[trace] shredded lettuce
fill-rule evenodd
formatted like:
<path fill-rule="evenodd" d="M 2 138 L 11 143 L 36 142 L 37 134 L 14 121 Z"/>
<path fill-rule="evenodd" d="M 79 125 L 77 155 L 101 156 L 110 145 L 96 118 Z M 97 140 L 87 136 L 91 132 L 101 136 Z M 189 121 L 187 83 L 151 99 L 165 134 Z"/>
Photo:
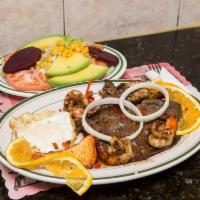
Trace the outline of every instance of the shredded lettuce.
<path fill-rule="evenodd" d="M 82 42 L 83 40 L 72 36 L 70 35 L 66 35 L 65 37 L 64 35 L 65 41 L 65 42 L 66 45 L 70 45 L 75 42 Z"/>

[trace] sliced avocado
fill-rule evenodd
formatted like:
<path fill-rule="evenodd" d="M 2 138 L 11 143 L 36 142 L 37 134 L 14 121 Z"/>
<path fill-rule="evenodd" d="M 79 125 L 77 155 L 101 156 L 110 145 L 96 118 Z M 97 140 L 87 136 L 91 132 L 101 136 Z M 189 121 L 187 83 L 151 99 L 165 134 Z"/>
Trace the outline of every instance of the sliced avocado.
<path fill-rule="evenodd" d="M 79 53 L 75 53 L 74 55 L 68 58 L 66 58 L 59 56 L 49 69 L 47 70 L 46 75 L 52 77 L 56 76 L 60 76 L 74 73 L 79 71 L 87 67 L 90 63 L 90 59 L 87 57 L 86 57 Z"/>
<path fill-rule="evenodd" d="M 51 35 L 39 38 L 28 43 L 19 48 L 20 49 L 28 47 L 32 47 L 41 48 L 43 46 L 51 46 L 55 45 L 58 41 L 62 41 L 65 42 L 65 37 L 62 35 L 57 34 L 55 35 Z"/>
<path fill-rule="evenodd" d="M 109 68 L 105 66 L 101 66 L 93 64 L 90 64 L 89 66 L 82 70 L 76 73 L 68 75 L 55 77 L 48 80 L 48 83 L 52 85 L 53 86 L 58 86 L 67 85 L 79 82 L 81 82 L 98 79 L 102 77 L 106 74 L 109 69 Z"/>

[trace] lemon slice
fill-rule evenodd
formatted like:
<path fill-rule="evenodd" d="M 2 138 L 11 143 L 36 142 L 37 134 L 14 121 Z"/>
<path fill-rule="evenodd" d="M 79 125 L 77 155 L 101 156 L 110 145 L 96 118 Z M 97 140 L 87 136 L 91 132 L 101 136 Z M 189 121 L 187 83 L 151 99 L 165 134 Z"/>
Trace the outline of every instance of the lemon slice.
<path fill-rule="evenodd" d="M 181 104 L 182 108 L 183 117 L 179 123 L 178 132 L 177 130 L 177 135 L 184 135 L 192 132 L 197 129 L 200 125 L 200 105 L 198 101 L 189 94 L 177 86 L 171 83 L 165 83 L 160 81 L 156 83 L 158 83 L 167 89 L 169 93 L 170 100 L 173 100 L 178 103 Z"/>
<path fill-rule="evenodd" d="M 56 153 L 51 155 L 51 159 L 44 164 L 44 167 L 53 174 L 60 177 L 64 177 L 66 185 L 67 185 L 75 192 L 80 196 L 88 190 L 92 183 L 93 178 L 91 174 L 77 159 L 65 152 L 59 152 L 61 153 Z"/>
<path fill-rule="evenodd" d="M 66 152 L 58 152 L 47 154 L 43 154 L 37 151 L 37 149 L 33 147 L 23 138 L 18 138 L 10 143 L 6 151 L 6 157 L 9 162 L 16 167 L 21 168 L 28 169 L 45 168 L 54 175 L 65 178 L 65 183 L 75 192 L 79 195 L 81 195 L 87 191 L 91 185 L 93 178 L 90 172 L 75 158 L 70 154 Z"/>

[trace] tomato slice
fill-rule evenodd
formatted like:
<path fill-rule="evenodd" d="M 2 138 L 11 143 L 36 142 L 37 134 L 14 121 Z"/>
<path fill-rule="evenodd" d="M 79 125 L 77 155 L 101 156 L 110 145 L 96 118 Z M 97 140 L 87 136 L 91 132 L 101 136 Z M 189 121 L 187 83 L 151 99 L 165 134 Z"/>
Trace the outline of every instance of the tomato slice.
<path fill-rule="evenodd" d="M 25 91 L 40 91 L 49 89 L 52 87 L 47 83 L 47 79 L 44 73 L 43 72 L 33 68 L 29 69 L 31 70 L 23 70 L 19 72 L 14 73 L 6 74 L 5 79 L 8 84 L 14 88 L 18 90 Z"/>

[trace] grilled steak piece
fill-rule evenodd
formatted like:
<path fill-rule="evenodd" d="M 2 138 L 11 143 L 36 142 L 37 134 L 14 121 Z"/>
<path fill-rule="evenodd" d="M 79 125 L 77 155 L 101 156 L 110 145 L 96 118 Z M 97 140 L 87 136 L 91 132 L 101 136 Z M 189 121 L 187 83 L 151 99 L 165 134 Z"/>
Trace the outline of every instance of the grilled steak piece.
<path fill-rule="evenodd" d="M 157 111 L 163 106 L 164 102 L 163 100 L 159 99 L 145 99 L 147 100 L 143 100 L 138 106 L 143 115 L 148 115 Z M 174 118 L 180 119 L 182 115 L 182 112 L 181 105 L 173 101 L 170 101 L 169 106 L 165 113 L 159 118 L 164 119 L 166 119 L 171 116 L 176 117 Z"/>
<path fill-rule="evenodd" d="M 142 81 L 133 81 L 129 83 L 122 83 L 117 86 L 116 86 L 111 82 L 113 81 L 108 80 L 103 81 L 105 82 L 105 83 L 102 89 L 99 93 L 99 95 L 103 98 L 110 97 L 114 97 L 119 98 L 123 92 L 131 86 L 136 84 Z"/>
<path fill-rule="evenodd" d="M 102 98 L 111 97 L 119 98 L 120 97 L 120 93 L 119 92 L 113 83 L 109 80 L 106 80 L 104 81 L 105 83 L 101 91 L 99 91 L 99 94 Z"/>
<path fill-rule="evenodd" d="M 107 135 L 119 137 L 119 138 L 127 136 L 135 132 L 135 131 L 138 127 L 138 123 L 131 120 L 125 116 L 117 105 L 110 105 L 108 106 L 102 106 L 95 114 L 90 117 L 87 117 L 87 121 L 90 126 L 94 129 Z"/>
<path fill-rule="evenodd" d="M 145 99 L 148 99 L 151 93 L 152 92 L 148 89 L 147 88 L 143 88 L 143 89 L 136 90 L 136 91 L 128 95 L 127 100 L 133 103 L 137 103 L 140 102 Z"/>
<path fill-rule="evenodd" d="M 124 137 L 129 135 L 133 133 L 138 127 L 138 123 L 133 121 L 125 116 L 117 105 L 105 105 L 98 107 L 98 109 L 94 108 L 94 113 L 92 108 L 91 113 L 92 114 L 88 113 L 87 120 L 90 126 L 94 129 L 105 134 L 112 136 L 120 137 Z M 148 115 L 155 112 L 162 107 L 163 103 L 165 103 L 161 100 L 157 99 L 147 99 L 142 101 L 142 103 L 138 105 L 138 107 L 141 111 L 143 115 Z M 160 119 L 164 120 L 171 116 L 173 116 L 179 119 L 181 116 L 181 107 L 178 103 L 171 101 L 167 110 L 160 118 Z"/>
<path fill-rule="evenodd" d="M 129 135 L 135 131 L 138 127 L 138 124 L 129 119 L 121 112 L 120 108 L 116 105 L 107 105 L 105 106 L 101 106 L 92 116 L 87 118 L 88 123 L 95 129 L 105 134 L 113 136 L 122 137 Z M 164 114 L 160 118 L 153 121 L 145 124 L 143 129 L 140 135 L 134 140 L 132 140 L 132 145 L 133 155 L 131 161 L 137 161 L 144 160 L 152 156 L 168 149 L 179 141 L 179 137 L 175 135 L 172 145 L 170 146 L 159 149 L 153 147 L 149 145 L 148 140 L 149 136 L 151 133 L 151 128 L 153 124 L 156 120 L 160 120 L 164 123 L 171 115 L 179 119 L 182 117 L 181 105 L 175 102 L 171 101 L 168 108 Z M 157 111 L 163 105 L 164 101 L 160 99 L 146 99 L 141 102 L 138 106 L 141 111 L 143 115 L 147 115 Z M 108 143 L 104 141 L 97 140 L 97 144 L 96 142 L 98 154 L 101 159 L 103 159 L 102 148 L 105 152 L 109 151 L 108 147 Z"/>
<path fill-rule="evenodd" d="M 182 108 L 180 104 L 176 102 L 172 101 L 170 101 L 169 106 L 165 113 L 159 118 L 164 119 L 166 119 L 171 116 L 177 118 L 179 120 L 181 119 L 182 115 Z"/>
<path fill-rule="evenodd" d="M 122 83 L 117 86 L 116 87 L 120 94 L 121 94 L 127 89 L 131 86 L 141 82 L 142 81 L 133 81 L 129 83 Z"/>
<path fill-rule="evenodd" d="M 105 80 L 105 83 L 102 89 L 99 93 L 100 96 L 102 96 L 102 98 L 111 97 L 119 98 L 124 91 L 130 87 L 136 84 L 142 82 L 140 81 L 133 81 L 129 83 L 122 83 L 117 86 L 116 86 L 109 80 Z M 149 98 L 149 96 L 151 93 L 152 92 L 148 89 L 144 88 L 136 91 L 135 92 L 128 95 L 127 100 L 133 102 L 133 103 L 140 102 L 141 100 Z"/>
<path fill-rule="evenodd" d="M 142 101 L 141 104 L 138 105 L 138 107 L 143 115 L 148 115 L 153 113 L 157 111 L 163 106 L 164 102 L 162 100 L 156 99 L 146 99 Z"/>

